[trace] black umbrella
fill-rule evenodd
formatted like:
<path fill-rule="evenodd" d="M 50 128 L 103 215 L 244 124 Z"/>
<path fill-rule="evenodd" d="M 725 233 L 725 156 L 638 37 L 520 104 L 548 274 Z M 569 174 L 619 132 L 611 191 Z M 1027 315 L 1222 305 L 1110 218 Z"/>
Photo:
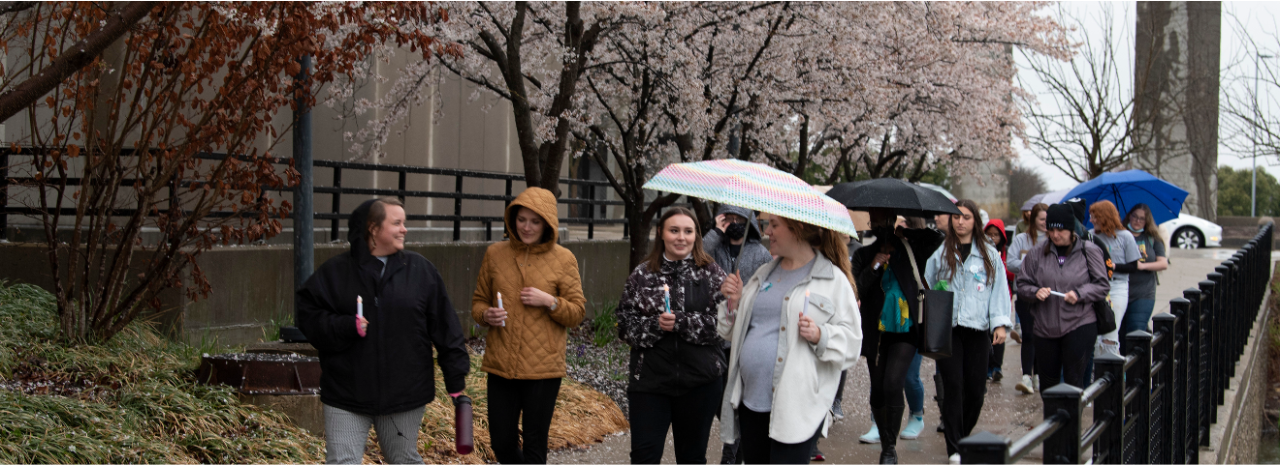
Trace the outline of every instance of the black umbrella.
<path fill-rule="evenodd" d="M 961 214 L 957 207 L 944 195 L 936 191 L 897 179 L 882 178 L 873 180 L 844 183 L 835 186 L 825 194 L 840 202 L 851 210 L 867 211 L 873 208 L 883 208 L 891 210 L 897 215 L 917 217 L 929 217 L 939 214 Z"/>

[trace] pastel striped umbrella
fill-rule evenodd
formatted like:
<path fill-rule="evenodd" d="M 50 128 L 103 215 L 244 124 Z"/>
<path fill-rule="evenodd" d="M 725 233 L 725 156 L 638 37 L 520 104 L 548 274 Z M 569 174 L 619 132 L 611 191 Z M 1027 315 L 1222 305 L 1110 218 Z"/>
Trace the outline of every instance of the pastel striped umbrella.
<path fill-rule="evenodd" d="M 643 185 L 644 189 L 681 194 L 724 204 L 737 206 L 784 217 L 857 237 L 856 229 L 844 205 L 819 192 L 806 182 L 792 175 L 765 165 L 733 159 L 715 160 L 668 165 Z"/>

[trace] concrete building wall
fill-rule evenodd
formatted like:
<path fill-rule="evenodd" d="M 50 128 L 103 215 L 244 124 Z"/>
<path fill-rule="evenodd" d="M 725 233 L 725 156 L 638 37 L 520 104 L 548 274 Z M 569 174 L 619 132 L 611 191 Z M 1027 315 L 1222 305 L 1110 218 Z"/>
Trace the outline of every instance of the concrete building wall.
<path fill-rule="evenodd" d="M 1137 140 L 1150 140 L 1149 146 L 1130 162 L 1129 166 L 1145 170 L 1190 192 L 1184 206 L 1184 212 L 1211 220 L 1216 219 L 1216 189 L 1219 71 L 1221 31 L 1221 4 L 1217 2 L 1166 2 L 1138 2 L 1135 48 L 1135 87 L 1138 100 L 1133 111 L 1141 123 Z"/>
<path fill-rule="evenodd" d="M 990 218 L 1008 220 L 1009 204 L 1009 174 L 1012 162 L 1007 160 L 985 162 L 979 165 L 977 172 L 971 176 L 960 176 L 953 179 L 953 195 L 960 199 L 969 199 L 978 204 L 979 208 L 987 211 Z"/>

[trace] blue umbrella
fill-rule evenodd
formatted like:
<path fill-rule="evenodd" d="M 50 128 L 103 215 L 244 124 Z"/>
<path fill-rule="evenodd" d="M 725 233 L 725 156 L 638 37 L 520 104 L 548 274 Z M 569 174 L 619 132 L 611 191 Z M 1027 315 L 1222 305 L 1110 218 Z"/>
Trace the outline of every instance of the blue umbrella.
<path fill-rule="evenodd" d="M 1140 203 L 1147 204 L 1156 223 L 1159 224 L 1175 218 L 1179 215 L 1188 192 L 1177 186 L 1141 170 L 1135 169 L 1116 173 L 1105 173 L 1072 189 L 1065 195 L 1063 199 L 1081 198 L 1089 205 L 1101 200 L 1108 200 L 1115 204 L 1122 218 L 1134 206 Z M 1087 226 L 1092 227 L 1091 221 L 1087 221 Z"/>

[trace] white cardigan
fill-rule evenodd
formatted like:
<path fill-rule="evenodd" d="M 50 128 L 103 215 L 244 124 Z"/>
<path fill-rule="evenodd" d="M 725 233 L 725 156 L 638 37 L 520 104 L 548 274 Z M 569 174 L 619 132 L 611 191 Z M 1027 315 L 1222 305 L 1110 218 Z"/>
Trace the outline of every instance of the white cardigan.
<path fill-rule="evenodd" d="M 768 437 L 782 443 L 795 444 L 808 440 L 820 426 L 824 438 L 831 423 L 830 409 L 835 397 L 841 372 L 852 367 L 859 356 L 863 337 L 854 289 L 845 275 L 820 253 L 815 250 L 815 263 L 809 275 L 788 294 L 785 314 L 779 335 L 778 356 L 773 375 L 773 398 Z M 761 284 L 781 260 L 776 258 L 761 267 L 744 284 L 736 315 L 729 315 L 726 302 L 719 304 L 717 329 L 721 337 L 731 341 L 732 349 L 728 372 L 728 383 L 722 400 L 720 429 L 723 443 L 735 443 L 735 422 L 723 419 L 734 419 L 743 397 L 743 384 L 740 372 L 740 352 L 751 317 L 754 300 Z M 799 336 L 798 319 L 804 302 L 806 289 L 810 292 L 807 315 L 821 326 L 820 340 L 814 345 Z M 736 325 L 735 320 L 745 323 Z"/>

